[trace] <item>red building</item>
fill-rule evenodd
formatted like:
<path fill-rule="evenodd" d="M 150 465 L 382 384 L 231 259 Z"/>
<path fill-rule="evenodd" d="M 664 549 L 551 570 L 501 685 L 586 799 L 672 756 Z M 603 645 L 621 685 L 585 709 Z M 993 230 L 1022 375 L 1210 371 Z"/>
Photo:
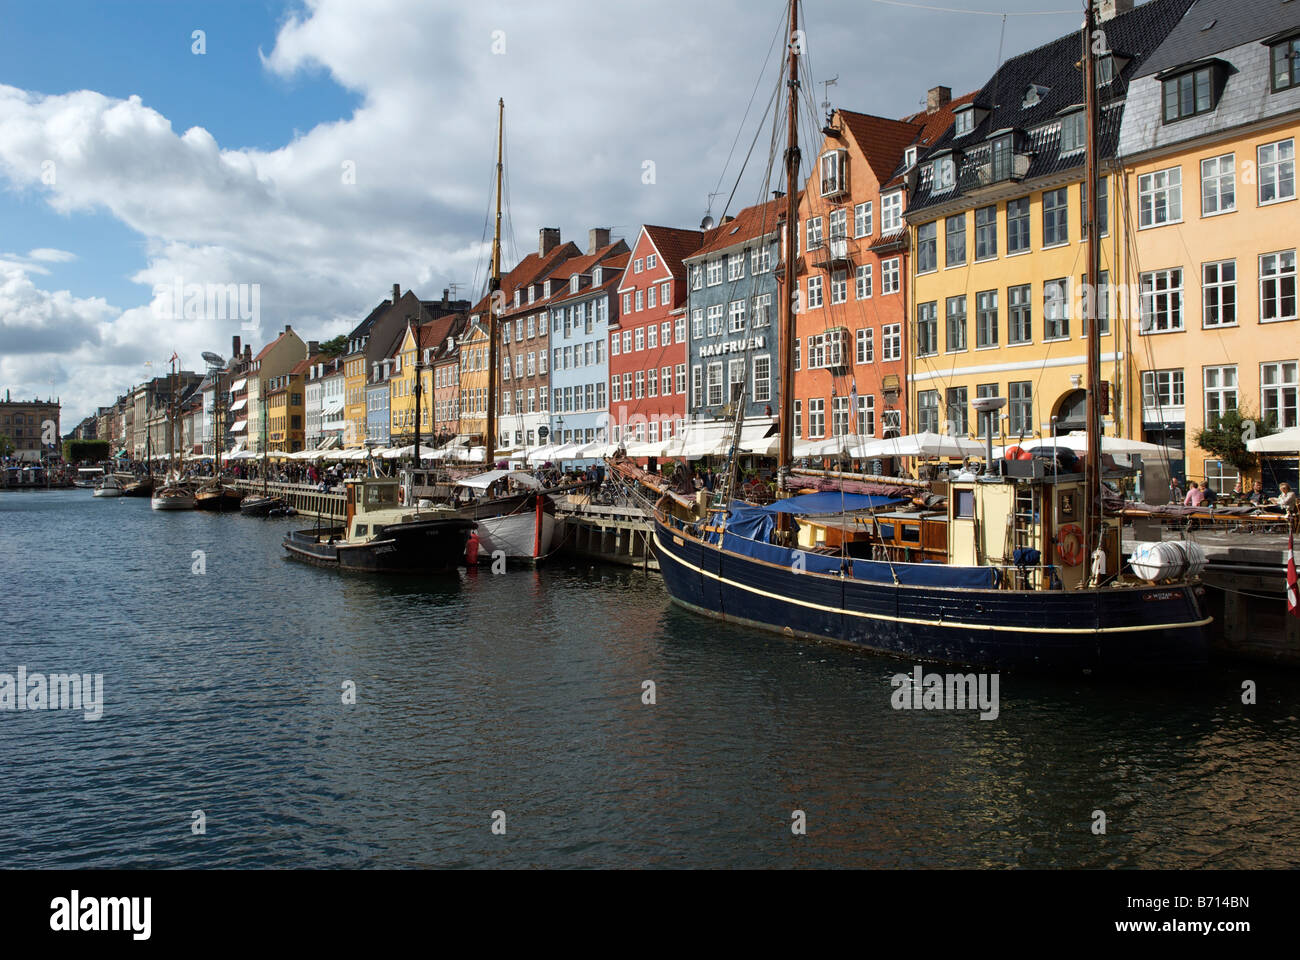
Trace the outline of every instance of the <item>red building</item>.
<path fill-rule="evenodd" d="M 631 252 L 629 261 L 618 286 L 619 308 L 617 319 L 611 318 L 609 338 L 610 414 L 614 442 L 656 442 L 678 434 L 684 427 L 687 410 L 687 371 L 686 268 L 682 260 L 699 249 L 704 238 L 702 231 L 643 225 Z"/>

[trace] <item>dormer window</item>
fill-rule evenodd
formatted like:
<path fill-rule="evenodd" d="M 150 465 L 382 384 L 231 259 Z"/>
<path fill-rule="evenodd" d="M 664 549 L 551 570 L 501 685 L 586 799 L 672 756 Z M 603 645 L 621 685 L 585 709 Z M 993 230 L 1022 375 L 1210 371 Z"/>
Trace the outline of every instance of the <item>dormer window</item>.
<path fill-rule="evenodd" d="M 544 298 L 550 299 L 552 292 L 551 280 L 547 279 L 544 283 Z"/>
<path fill-rule="evenodd" d="M 1083 111 L 1077 111 L 1065 116 L 1061 122 L 1060 151 L 1062 155 L 1084 150 L 1086 146 L 1086 132 L 1085 115 Z"/>
<path fill-rule="evenodd" d="M 954 135 L 958 137 L 966 135 L 970 133 L 974 130 L 975 122 L 973 106 L 968 108 L 961 110 L 955 114 L 955 124 Z"/>
<path fill-rule="evenodd" d="M 522 298 L 521 290 L 517 289 L 514 292 L 514 306 L 518 308 L 521 304 L 521 296 Z"/>
<path fill-rule="evenodd" d="M 535 302 L 537 289 L 535 285 L 530 285 L 528 289 L 528 303 L 531 304 Z"/>
<path fill-rule="evenodd" d="M 847 150 L 839 149 L 828 151 L 820 157 L 820 184 L 822 197 L 833 197 L 842 195 L 848 191 Z"/>
<path fill-rule="evenodd" d="M 1025 92 L 1022 102 L 1022 109 L 1029 108 L 1037 105 L 1042 102 L 1043 98 L 1050 92 L 1050 88 L 1039 84 L 1031 84 Z"/>
<path fill-rule="evenodd" d="M 1276 92 L 1300 86 L 1300 36 L 1292 36 L 1270 44 L 1270 57 L 1272 84 L 1271 89 Z"/>
<path fill-rule="evenodd" d="M 1226 81 L 1226 64 L 1216 60 L 1184 68 L 1176 72 L 1157 75 L 1163 84 L 1163 121 L 1167 123 L 1214 111 Z"/>
<path fill-rule="evenodd" d="M 951 190 L 955 184 L 955 162 L 952 154 L 935 159 L 932 164 L 933 190 L 942 191 Z"/>
<path fill-rule="evenodd" d="M 576 274 L 570 277 L 569 289 L 571 293 L 576 293 L 579 289 L 579 282 L 580 284 L 579 276 Z"/>
<path fill-rule="evenodd" d="M 904 162 L 904 169 L 909 170 L 915 166 L 917 158 L 917 147 L 909 147 L 905 149 Z"/>
<path fill-rule="evenodd" d="M 1099 87 L 1108 84 L 1113 81 L 1115 74 L 1115 64 L 1113 55 L 1107 54 L 1096 60 L 1096 82 Z"/>
<path fill-rule="evenodd" d="M 600 286 L 602 282 L 602 267 L 597 266 L 592 269 L 592 282 L 593 286 Z"/>

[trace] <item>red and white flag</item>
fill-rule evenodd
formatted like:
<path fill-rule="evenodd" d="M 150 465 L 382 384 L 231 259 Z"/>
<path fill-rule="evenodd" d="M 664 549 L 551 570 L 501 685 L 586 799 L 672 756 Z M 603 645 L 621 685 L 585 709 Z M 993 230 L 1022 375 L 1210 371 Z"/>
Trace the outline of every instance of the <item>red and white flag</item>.
<path fill-rule="evenodd" d="M 1289 614 L 1300 617 L 1300 584 L 1298 584 L 1296 563 L 1294 553 L 1294 534 L 1290 533 L 1288 544 L 1288 558 L 1286 567 L 1287 573 L 1287 609 Z"/>

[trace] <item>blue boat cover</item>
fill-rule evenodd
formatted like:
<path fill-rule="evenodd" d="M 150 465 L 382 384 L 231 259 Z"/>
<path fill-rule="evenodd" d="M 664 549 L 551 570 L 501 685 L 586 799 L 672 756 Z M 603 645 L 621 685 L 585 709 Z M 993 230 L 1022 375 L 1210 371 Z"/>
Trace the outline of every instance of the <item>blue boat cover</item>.
<path fill-rule="evenodd" d="M 825 491 L 782 499 L 761 507 L 732 501 L 732 509 L 762 510 L 773 514 L 782 513 L 797 515 L 832 514 L 848 511 L 862 510 L 907 503 L 909 498 L 877 495 L 851 494 L 832 491 Z"/>

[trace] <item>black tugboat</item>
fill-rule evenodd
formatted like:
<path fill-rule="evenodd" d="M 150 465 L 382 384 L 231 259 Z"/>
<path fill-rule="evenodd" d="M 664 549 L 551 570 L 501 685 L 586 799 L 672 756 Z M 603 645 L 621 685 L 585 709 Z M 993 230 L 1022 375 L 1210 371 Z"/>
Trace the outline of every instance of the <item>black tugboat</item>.
<path fill-rule="evenodd" d="M 420 573 L 454 571 L 463 561 L 466 545 L 475 524 L 474 520 L 419 511 L 399 503 L 399 481 L 394 478 L 370 477 L 347 482 L 345 522 L 344 526 L 294 531 L 285 538 L 283 545 L 292 557 L 322 566 L 345 570 L 381 573 Z"/>

